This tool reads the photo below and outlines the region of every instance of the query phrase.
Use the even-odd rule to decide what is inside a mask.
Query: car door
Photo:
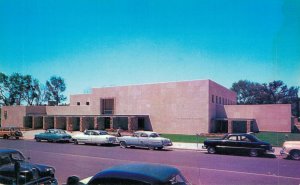
[[[149,145],[149,137],[147,133],[141,133],[139,139],[139,145],[145,147]]]
[[[92,131],[91,134],[90,138],[91,136],[91,142],[96,144],[100,144],[104,142],[103,140],[105,136],[104,137],[99,134],[100,133],[96,131]]]
[[[238,149],[238,143],[237,139],[238,141],[238,136],[234,135],[230,135],[226,140],[226,142],[224,142],[225,148],[227,151],[233,151]]]

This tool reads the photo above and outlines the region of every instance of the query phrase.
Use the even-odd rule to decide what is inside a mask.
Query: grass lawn
[[[285,133],[267,132],[261,132],[259,133],[255,133],[255,136],[259,138],[259,139],[270,143],[274,146],[278,146],[281,147],[284,141],[287,140],[291,140],[300,141],[300,133]],[[197,137],[194,135],[190,135],[170,134],[161,134],[162,136],[168,138],[172,140],[172,142],[194,143],[198,143],[196,142],[202,143],[206,139],[210,137],[202,137],[204,136]],[[285,139],[286,137],[287,135],[287,139]]]

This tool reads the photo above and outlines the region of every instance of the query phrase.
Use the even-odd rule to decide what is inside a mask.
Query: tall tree
[[[66,89],[66,85],[65,84],[64,79],[58,76],[52,76],[49,81],[46,81],[46,100],[49,101],[54,101],[55,103],[55,105],[57,105],[65,100],[66,100],[66,98],[63,94],[63,93]]]
[[[9,77],[3,73],[1,71],[0,74],[0,106],[5,105],[9,105]]]
[[[281,81],[280,80],[267,83],[260,84],[255,82],[251,82],[247,80],[241,80],[232,84],[231,90],[235,91],[237,94],[237,100],[238,104],[292,104],[292,109],[293,115],[299,115],[299,110],[297,110],[297,101],[299,101],[298,93],[299,89],[299,87],[289,87]]]
[[[24,89],[23,94],[23,98],[27,105],[32,105],[38,101],[35,99],[38,99],[40,94],[39,95],[40,89],[40,85],[37,79],[33,79],[31,75],[27,75],[23,76]]]
[[[231,90],[235,91],[237,94],[237,100],[238,104],[258,104],[260,100],[258,99],[257,98],[261,92],[261,91],[263,88],[264,87],[260,84],[255,82],[251,82],[247,80],[241,80],[232,84]]]

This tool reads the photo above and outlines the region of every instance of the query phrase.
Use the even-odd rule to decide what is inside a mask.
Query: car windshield
[[[63,130],[58,130],[54,133],[63,134],[67,133]]]

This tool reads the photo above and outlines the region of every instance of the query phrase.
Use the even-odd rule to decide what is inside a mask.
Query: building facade
[[[2,116],[2,126],[15,126],[31,128],[35,129],[60,128],[68,130],[101,129],[116,129],[120,127],[126,130],[152,130],[162,133],[191,134],[215,132],[237,132],[260,131],[266,131],[291,132],[291,105],[236,105],[236,93],[210,80],[197,80],[193,81],[174,82],[162,83],[98,88],[93,88],[90,94],[79,94],[70,96],[70,106],[13,106],[3,107]]]

